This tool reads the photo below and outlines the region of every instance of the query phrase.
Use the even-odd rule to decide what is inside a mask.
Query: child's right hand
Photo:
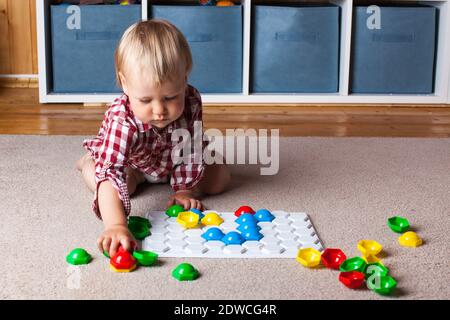
[[[110,255],[108,256],[113,257],[117,252],[120,245],[126,250],[130,252],[135,249],[136,242],[134,238],[128,229],[127,225],[112,225],[114,226],[107,227],[97,240],[97,244],[100,251],[102,252],[106,251]]]

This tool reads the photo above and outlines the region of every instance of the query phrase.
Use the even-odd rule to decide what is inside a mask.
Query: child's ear
[[[128,93],[128,89],[125,77],[124,76],[120,71],[119,73],[119,77],[123,92],[127,95],[129,95]]]

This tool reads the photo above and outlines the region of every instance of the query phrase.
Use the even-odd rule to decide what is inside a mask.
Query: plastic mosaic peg
[[[156,253],[148,251],[139,250],[135,250],[132,255],[137,261],[139,266],[150,266],[154,264],[157,260],[158,256]]]
[[[409,230],[410,225],[408,220],[406,218],[397,216],[393,216],[388,219],[387,223],[391,230],[397,233],[403,233]]]
[[[247,206],[241,206],[234,213],[236,217],[240,217],[241,215],[246,213],[250,214],[254,214],[255,212],[251,207]]]
[[[365,273],[365,275],[366,279],[370,277],[371,276],[379,276],[377,277],[383,276],[387,276],[389,272],[389,269],[382,264],[378,262],[374,263],[369,263],[366,268]]]
[[[82,248],[76,248],[71,251],[66,257],[66,262],[73,265],[77,265],[88,264],[92,259],[91,255],[84,249]]]
[[[219,228],[213,227],[205,231],[201,236],[203,238],[207,241],[221,241],[222,239],[225,235]]]
[[[381,260],[381,259],[376,256],[372,255],[364,256],[364,254],[361,258],[368,264],[374,263],[378,263],[383,264]]]
[[[212,212],[207,212],[201,220],[201,223],[204,225],[213,225],[218,226],[224,222],[222,218],[216,213]]]
[[[118,251],[110,260],[110,269],[115,272],[129,272],[133,271],[136,267],[137,266],[137,262],[133,255],[126,250],[121,246],[122,247],[119,247]]]
[[[384,276],[376,277],[373,277],[373,279],[368,279],[367,283],[367,287],[373,291],[381,295],[389,295],[394,291],[397,286],[397,283],[395,279],[388,275]]]
[[[247,222],[247,223],[242,224],[237,227],[236,230],[242,233],[253,230],[260,231],[261,229],[261,227],[256,223],[251,222]]]
[[[357,245],[358,250],[365,256],[375,256],[379,254],[382,250],[382,245],[377,242],[374,240],[360,240]]]
[[[417,247],[421,245],[423,241],[422,240],[416,233],[412,231],[408,231],[399,237],[398,241],[401,246],[408,247]]]
[[[177,218],[167,216],[165,211],[157,211],[149,212],[146,216],[152,224],[152,234],[142,241],[142,249],[154,252],[160,257],[193,257],[216,258],[295,258],[300,248],[313,248],[320,252],[324,249],[320,239],[308,215],[303,212],[288,212],[279,210],[269,211],[265,208],[262,213],[271,219],[254,220],[250,217],[247,223],[252,224],[257,228],[241,228],[246,223],[240,224],[235,221],[244,216],[239,222],[246,220],[244,215],[248,209],[244,208],[238,218],[234,212],[220,212],[212,210],[204,211],[205,217],[197,222],[198,215],[189,211],[178,217],[178,222],[185,214],[194,219],[193,224],[186,227],[177,222]],[[203,221],[208,215],[218,217],[220,222],[224,221],[218,225],[204,225]],[[188,219],[184,222],[192,222]]]
[[[184,208],[185,207],[180,206],[182,205],[176,204],[171,206],[165,211],[166,215],[170,217],[174,217],[176,218],[181,212],[185,211]]]
[[[198,278],[199,274],[198,270],[195,267],[188,263],[180,263],[172,272],[172,276],[179,281],[192,281]]]
[[[357,271],[363,273],[365,272],[367,265],[363,258],[359,257],[355,257],[347,259],[340,265],[339,270],[343,272],[353,271]]]
[[[357,271],[350,271],[346,272],[341,272],[339,275],[339,281],[349,288],[354,289],[361,287],[365,280],[365,274]]]
[[[299,250],[297,255],[296,260],[304,266],[307,267],[311,268],[315,267],[319,265],[321,261],[321,254],[318,250],[311,248],[304,248]]]
[[[249,223],[253,223],[255,224],[258,222],[254,215],[249,213],[245,213],[241,215],[234,221],[240,225]]]
[[[274,219],[276,218],[271,214],[269,210],[265,209],[259,209],[254,215],[257,220],[261,222],[267,221],[270,222]]]
[[[202,220],[204,216],[204,214],[202,213],[203,212],[195,208],[191,208],[189,211],[194,213],[198,215],[199,216],[199,220]]]
[[[138,216],[129,216],[128,218],[128,222],[132,222],[145,224],[148,228],[151,228],[151,224],[149,220],[146,218]]]
[[[199,222],[200,218],[198,214],[191,211],[185,211],[180,213],[176,219],[177,222],[181,225],[186,228],[193,228],[197,226]]]
[[[226,245],[237,245],[235,244],[241,245],[245,240],[241,234],[235,231],[232,231],[228,233],[221,239]]]
[[[137,240],[141,240],[150,235],[151,233],[147,223],[143,222],[140,222],[136,220],[130,220],[128,223],[128,228],[129,230]]]
[[[245,240],[250,241],[254,240],[255,241],[260,241],[264,236],[256,229],[248,229],[250,230],[246,230],[242,235],[243,236]]]
[[[322,253],[321,258],[322,264],[326,267],[332,269],[338,270],[341,265],[347,258],[343,251],[341,249],[337,248],[326,248]]]

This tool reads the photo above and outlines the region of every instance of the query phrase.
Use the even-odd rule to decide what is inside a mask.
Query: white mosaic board
[[[187,230],[177,222],[175,218],[169,217],[163,212],[150,212],[146,216],[152,224],[151,235],[142,241],[142,249],[155,252],[161,257],[193,257],[216,258],[295,258],[299,248],[314,248],[320,251],[324,249],[311,221],[306,213],[300,212],[270,211],[276,218],[271,222],[259,222],[258,225],[262,228],[260,232],[265,236],[259,241],[247,241],[240,245],[226,245],[221,241],[207,241],[200,236],[210,227],[219,227],[225,234],[231,231],[235,231],[239,224],[234,221],[238,218],[231,212],[222,213],[207,209],[204,214],[214,212],[221,216],[224,221],[220,226],[201,226]]]

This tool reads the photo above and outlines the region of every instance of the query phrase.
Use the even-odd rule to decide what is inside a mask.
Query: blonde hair
[[[183,76],[189,74],[192,68],[192,58],[190,49],[187,41],[181,32],[172,24],[165,20],[160,20],[155,19],[151,20],[138,22],[130,26],[124,33],[115,51],[115,60],[116,80],[119,86],[122,87],[122,83],[118,72],[124,75],[139,74],[145,76],[152,81],[154,85],[160,85],[167,80],[174,80],[181,72],[185,72]]]

